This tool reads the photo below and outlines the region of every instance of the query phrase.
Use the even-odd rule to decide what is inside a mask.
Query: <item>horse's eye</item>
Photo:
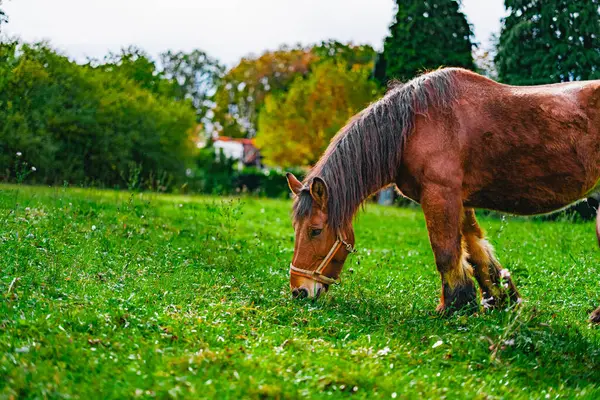
[[[311,237],[315,237],[321,234],[322,230],[323,229],[311,229],[310,233]]]

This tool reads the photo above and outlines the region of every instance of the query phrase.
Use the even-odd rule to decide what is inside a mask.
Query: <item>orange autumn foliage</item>
[[[268,94],[265,99],[265,104],[259,115],[256,142],[260,149],[266,164],[284,167],[309,165],[314,164],[333,136],[354,114],[368,105],[379,93],[376,83],[370,79],[373,64],[356,64],[349,68],[347,64],[333,61],[327,61],[316,66],[308,77],[298,76],[291,85],[288,93]]]

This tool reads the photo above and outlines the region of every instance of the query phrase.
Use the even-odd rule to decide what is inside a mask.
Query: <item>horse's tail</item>
[[[600,245],[600,204],[597,209],[596,224],[596,233],[598,241],[599,247]]]

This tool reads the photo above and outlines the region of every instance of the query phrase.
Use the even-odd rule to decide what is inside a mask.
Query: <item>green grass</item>
[[[314,398],[354,397],[359,398],[548,398],[567,397],[598,398],[600,394],[600,328],[588,324],[588,313],[600,304],[600,260],[592,223],[544,222],[514,218],[479,218],[504,265],[509,268],[526,302],[517,310],[455,315],[444,319],[434,313],[440,286],[421,211],[369,205],[355,223],[358,253],[346,263],[343,283],[317,302],[292,300],[288,288],[288,267],[293,249],[293,232],[289,218],[291,202],[247,198],[229,199],[70,189],[0,186],[0,398],[121,398],[125,397]]]

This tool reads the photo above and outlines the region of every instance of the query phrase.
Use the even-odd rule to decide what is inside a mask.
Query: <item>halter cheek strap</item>
[[[307,270],[296,267],[292,264],[290,264],[290,274],[305,277],[328,285],[341,283],[339,278],[332,278],[322,274],[323,272],[330,263],[336,253],[343,244],[349,253],[352,253],[356,251],[353,246],[344,240],[338,234],[337,238],[329,252],[319,265],[314,271]]]

